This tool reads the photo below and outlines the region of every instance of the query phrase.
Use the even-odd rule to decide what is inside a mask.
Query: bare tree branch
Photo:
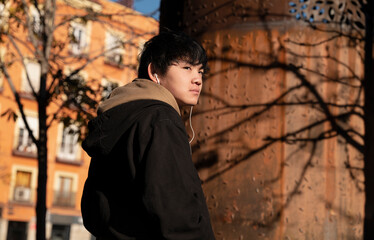
[[[12,79],[7,70],[7,69],[3,63],[2,64],[1,62],[0,67],[7,81],[14,96],[20,112],[21,116],[29,135],[34,143],[38,146],[39,142],[35,137],[32,130],[29,125],[24,111],[23,105],[20,99],[20,97],[13,83]]]
[[[26,67],[25,60],[26,58],[22,53],[18,46],[13,39],[13,37],[9,35],[8,37],[11,42],[13,46],[16,50],[21,60],[21,62],[25,70],[25,73],[27,81],[34,97],[37,99],[39,98],[37,92],[35,90],[34,86],[32,85],[32,81],[31,81],[29,73]]]

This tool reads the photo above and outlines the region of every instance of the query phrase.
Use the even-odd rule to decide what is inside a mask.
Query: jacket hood
[[[180,116],[180,111],[177,103],[173,95],[164,87],[160,85],[156,84],[150,80],[144,79],[135,79],[134,81],[124,86],[116,88],[110,95],[109,99],[100,104],[98,110],[98,114],[99,114],[121,104],[137,100],[147,100],[145,99],[154,100],[158,100],[167,103],[173,107],[178,113]]]
[[[135,79],[134,81],[126,85],[117,88],[111,93],[109,98],[99,105],[98,112],[98,116],[89,122],[88,127],[89,132],[88,135],[82,144],[83,149],[92,157],[98,154],[108,154],[112,149],[125,131],[133,124],[144,111],[147,111],[150,106],[161,104],[169,104],[180,116],[180,111],[177,103],[174,97],[167,89],[160,85],[156,84],[150,80],[144,79]]]

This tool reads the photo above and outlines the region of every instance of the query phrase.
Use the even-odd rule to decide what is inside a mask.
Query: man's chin
[[[189,107],[197,105],[198,101],[193,101],[189,102],[185,102],[180,104],[180,103],[177,104],[181,107]]]

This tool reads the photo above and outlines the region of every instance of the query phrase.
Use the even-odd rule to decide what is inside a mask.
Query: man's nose
[[[197,72],[194,77],[193,79],[193,83],[197,85],[201,85],[202,83],[202,75],[198,72]]]
[[[200,85],[202,84],[202,80],[201,76],[199,77],[194,78],[193,83],[199,86]]]

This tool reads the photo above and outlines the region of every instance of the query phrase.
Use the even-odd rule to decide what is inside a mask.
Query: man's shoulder
[[[178,134],[182,134],[182,136],[185,136],[185,128],[182,120],[180,115],[176,112],[174,108],[167,104],[159,101],[155,101],[154,104],[151,104],[144,108],[141,115],[138,116],[136,123],[132,126],[137,128],[138,134],[140,134],[142,141],[148,141],[147,139],[151,138],[155,133],[160,134],[160,130],[166,136]]]
[[[148,126],[153,126],[164,123],[169,123],[174,124],[178,126],[183,125],[181,117],[172,106],[171,106],[166,103],[160,101],[154,100],[153,103],[144,108],[142,113],[138,120],[141,123],[145,123],[150,125]]]

